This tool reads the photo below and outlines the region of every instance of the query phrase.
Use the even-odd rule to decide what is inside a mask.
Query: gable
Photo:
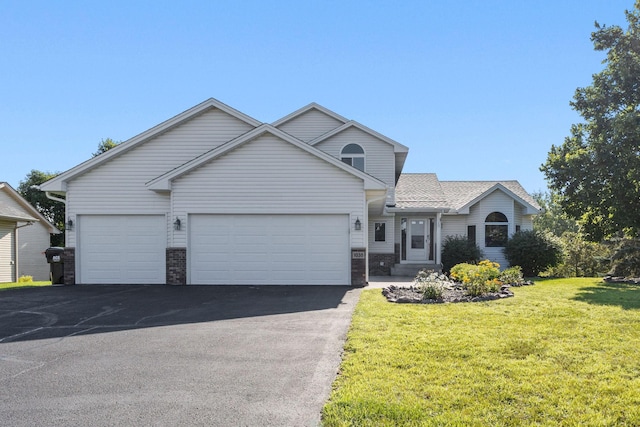
[[[524,213],[529,215],[540,213],[540,207],[536,202],[517,181],[441,181],[440,184],[450,207],[459,213],[468,214],[470,207],[474,205],[498,189],[525,208]]]
[[[364,184],[362,179],[270,133],[265,133],[217,157],[194,168],[173,180],[171,187],[174,206],[187,206],[191,212],[219,211],[226,208],[233,210],[240,208],[244,211],[262,212],[266,210],[297,212],[315,212],[332,211],[344,204],[362,205]]]
[[[316,108],[312,108],[282,123],[274,126],[277,128],[303,141],[308,142],[346,123],[329,114]]]
[[[340,160],[342,149],[348,144],[354,143],[359,145],[365,150],[365,172],[392,186],[395,182],[395,158],[393,146],[366,132],[356,127],[348,127],[343,130],[315,144],[314,146]]]
[[[139,153],[144,152],[147,159],[145,166],[150,166],[155,176],[188,161],[197,156],[258,126],[258,121],[212,98],[120,144],[116,147],[77,166],[40,185],[40,190],[54,192],[66,192],[66,183],[120,157],[134,157],[128,153],[144,146],[144,150],[137,150],[137,160],[143,160]],[[157,170],[166,167],[161,173]],[[117,165],[111,168],[118,169]]]
[[[185,122],[174,128],[147,140],[118,156],[112,157],[92,169],[81,179],[93,181],[97,185],[105,180],[110,180],[119,187],[135,184],[144,187],[144,183],[193,159],[223,144],[252,129],[249,125],[217,109],[209,110]]]
[[[332,165],[337,168],[357,177],[364,181],[364,189],[373,190],[386,190],[386,185],[382,182],[365,173],[345,164],[339,160],[279,130],[268,124],[264,124],[259,127],[248,132],[239,137],[184,164],[146,183],[148,189],[160,192],[171,190],[172,182],[176,179],[200,167],[204,164],[224,155],[264,135],[269,134],[276,137],[308,154]],[[265,155],[268,155],[268,147],[261,147]]]

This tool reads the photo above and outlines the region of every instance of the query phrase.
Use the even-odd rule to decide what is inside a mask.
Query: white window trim
[[[350,165],[358,169],[360,169],[353,165],[353,158],[363,158],[363,167],[362,171],[365,172],[366,170],[366,152],[363,146],[357,143],[351,142],[343,145],[340,150],[340,160],[344,162],[343,158],[344,159],[351,159]],[[343,151],[347,145],[357,145],[362,149],[363,153],[352,153],[354,154],[349,153],[343,154]]]

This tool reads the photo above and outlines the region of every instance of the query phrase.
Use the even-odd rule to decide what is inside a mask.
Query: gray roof
[[[0,203],[0,218],[8,219],[14,221],[37,221],[37,219],[29,215],[25,211],[6,204]]]
[[[396,198],[396,207],[403,208],[429,208],[448,207],[447,200],[442,190],[440,182],[435,173],[425,173],[423,174],[401,174],[397,183],[395,192]]]
[[[541,209],[537,203],[516,180],[494,181],[439,181],[435,174],[430,173],[426,174],[401,174],[400,178],[396,187],[396,208],[420,208],[431,209],[443,207],[458,211],[497,186],[503,187],[536,209]]]

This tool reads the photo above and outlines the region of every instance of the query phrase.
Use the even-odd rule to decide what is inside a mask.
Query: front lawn
[[[0,283],[0,290],[20,288],[47,286],[51,285],[51,281],[41,281],[39,282],[18,282]]]
[[[356,308],[346,344],[342,365],[330,399],[323,409],[324,426],[515,425],[594,425],[603,426],[640,425],[640,285],[606,284],[599,279],[578,278],[538,281],[535,286],[514,288],[515,298],[479,303],[432,304],[395,304],[387,302],[378,289],[364,290]]]

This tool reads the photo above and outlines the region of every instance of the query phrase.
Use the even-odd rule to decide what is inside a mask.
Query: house
[[[517,182],[440,182],[434,174],[401,174],[409,148],[373,130],[314,103],[300,109],[270,124],[263,123],[212,98],[61,174],[39,187],[50,197],[66,203],[67,228],[64,264],[66,283],[214,284],[271,284],[364,285],[370,273],[390,274],[393,268],[408,264],[437,267],[440,262],[441,243],[445,235],[471,233],[490,257],[501,258],[499,247],[505,235],[532,227],[532,217],[540,208]]]
[[[0,282],[15,282],[20,276],[32,276],[33,280],[40,281],[49,281],[49,266],[43,253],[50,245],[50,234],[57,234],[61,232],[56,228],[29,203],[6,182],[0,182]]]

